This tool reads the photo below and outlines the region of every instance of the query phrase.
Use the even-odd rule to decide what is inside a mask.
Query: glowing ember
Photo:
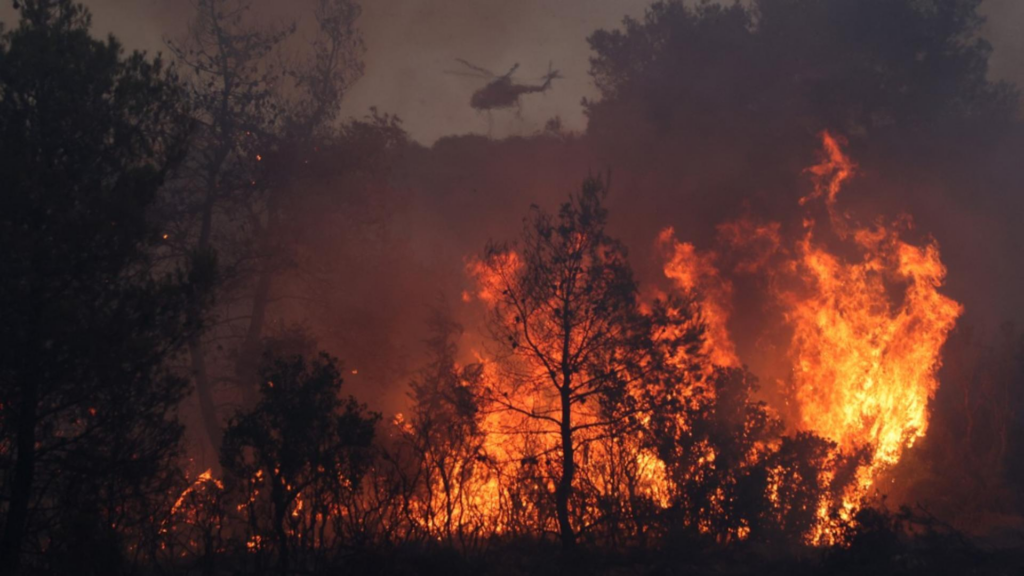
[[[188,496],[207,482],[211,482],[219,489],[223,489],[223,483],[219,480],[212,477],[212,469],[209,469],[200,474],[192,484],[182,492],[172,507],[171,512],[172,515],[178,512],[182,507],[185,500]]]

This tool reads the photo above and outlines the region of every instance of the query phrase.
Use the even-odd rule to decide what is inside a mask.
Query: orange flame
[[[934,240],[920,247],[903,241],[894,227],[860,227],[835,209],[842,186],[856,173],[856,166],[843,151],[838,139],[827,133],[822,134],[823,160],[806,171],[816,177],[814,190],[799,200],[801,206],[810,207],[814,201],[823,201],[829,215],[829,226],[820,233],[834,235],[842,245],[842,252],[833,251],[815,236],[818,227],[811,215],[803,218],[804,235],[789,252],[781,248],[780,224],[756,225],[746,220],[719,226],[720,237],[739,257],[734,272],[767,274],[793,336],[787,347],[791,370],[791,394],[799,412],[797,427],[833,441],[846,453],[866,449],[871,458],[858,472],[856,486],[841,504],[847,516],[876,480],[879,473],[897,463],[906,450],[928,431],[928,404],[939,384],[936,373],[941,364],[940,351],[962,310],[961,305],[940,293],[946,272]],[[727,327],[732,285],[715,267],[716,253],[699,253],[693,245],[677,242],[670,227],[658,237],[666,253],[665,274],[681,291],[696,291],[701,300],[711,358],[724,365],[740,364]],[[822,503],[821,520],[826,523],[828,503]],[[828,534],[818,531],[816,538],[828,540]]]
[[[896,230],[880,226],[854,229],[851,236],[857,258],[842,258],[815,241],[811,224],[798,246],[796,263],[808,292],[800,297],[788,296],[786,318],[794,330],[790,353],[793,363],[793,387],[801,413],[801,426],[836,442],[845,450],[870,445],[873,457],[870,473],[863,474],[862,487],[866,490],[878,468],[898,463],[902,452],[925,434],[928,424],[928,404],[939,384],[935,374],[941,363],[940,351],[963,308],[939,292],[946,274],[936,242],[917,247],[901,240]],[[853,166],[827,133],[823,137],[828,158],[810,171],[824,178],[805,200],[826,195],[830,209]],[[833,222],[835,230],[843,239],[849,235],[846,226]]]
[[[714,263],[716,255],[710,252],[702,254],[697,251],[693,244],[681,243],[674,238],[674,228],[668,227],[659,234],[657,242],[663,253],[667,255],[667,261],[664,267],[665,276],[674,282],[675,287],[686,293],[699,292],[702,298],[702,319],[706,324],[705,349],[714,365],[726,367],[735,367],[740,365],[727,325],[730,315],[730,305],[733,289],[731,283],[720,275]]]

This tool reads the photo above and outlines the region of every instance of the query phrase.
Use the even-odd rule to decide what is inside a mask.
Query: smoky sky
[[[444,135],[474,133],[497,137],[535,133],[548,119],[559,116],[567,128],[579,131],[586,127],[580,99],[595,95],[587,70],[590,53],[585,38],[596,29],[617,27],[624,16],[642,17],[648,0],[369,0],[363,2],[361,25],[367,46],[365,75],[349,94],[344,107],[347,116],[362,116],[372,106],[401,117],[407,130],[418,141],[429,144]],[[128,46],[155,52],[164,48],[164,38],[180,36],[193,6],[189,0],[87,0],[83,3],[93,11],[96,34],[113,33]],[[467,105],[472,92],[485,81],[445,73],[460,68],[454,59],[462,58],[501,75],[518,62],[517,82],[536,83],[551,63],[566,76],[548,93],[524,97],[521,111],[502,111],[489,114],[476,112]],[[985,0],[982,11],[989,17],[984,34],[994,47],[991,76],[1014,81],[1024,80],[1024,35],[1020,34],[1024,18],[1024,3],[1019,0]],[[311,0],[253,0],[258,15],[270,22],[296,22],[301,26],[308,17]],[[13,13],[8,0],[4,2],[0,17],[10,27]]]

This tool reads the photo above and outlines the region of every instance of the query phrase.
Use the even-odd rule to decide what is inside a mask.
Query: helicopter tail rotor
[[[548,72],[540,79],[544,81],[543,88],[547,89],[555,79],[563,79],[564,77],[559,70],[553,69],[553,62],[549,61]]]

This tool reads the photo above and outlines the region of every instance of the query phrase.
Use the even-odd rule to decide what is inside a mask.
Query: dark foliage
[[[160,62],[137,53],[126,56],[116,40],[98,41],[89,36],[89,13],[71,1],[31,0],[21,6],[21,24],[0,39],[0,231],[0,318],[0,509],[3,519],[0,564],[15,573],[19,567],[60,571],[74,567],[109,574],[151,554],[164,505],[179,475],[174,466],[181,429],[174,414],[187,389],[187,382],[168,371],[168,362],[178,353],[185,337],[198,326],[186,322],[183,308],[192,287],[181,272],[159,275],[147,256],[161,235],[147,214],[167,172],[180,157],[184,133],[178,88]]]
[[[1016,113],[1016,93],[1010,86],[990,83],[986,75],[991,46],[976,35],[983,21],[977,12],[981,0],[867,0],[758,0],[750,5],[705,3],[690,7],[675,1],[653,3],[642,21],[625,19],[623,30],[597,32],[589,39],[594,52],[591,69],[602,98],[590,104],[591,131],[614,130],[622,121],[654,126],[665,138],[686,134],[677,128],[702,131],[779,130],[778,135],[795,130],[833,129],[853,136],[894,129],[931,131],[936,125],[964,119],[1006,121]]]
[[[298,545],[310,546],[308,540],[324,530],[330,520],[330,506],[338,494],[357,491],[369,462],[369,450],[378,416],[370,413],[352,397],[345,399],[340,396],[341,380],[336,360],[325,354],[309,360],[301,356],[281,357],[266,356],[260,371],[260,400],[252,410],[238,415],[227,425],[221,456],[222,466],[239,482],[246,483],[248,523],[254,535],[272,534],[276,541],[276,553],[280,574],[287,574],[294,545],[292,535],[299,528],[305,536]],[[302,494],[308,499],[303,505],[322,512],[311,526],[287,526],[292,507]],[[264,511],[265,500],[269,505],[269,510]]]

